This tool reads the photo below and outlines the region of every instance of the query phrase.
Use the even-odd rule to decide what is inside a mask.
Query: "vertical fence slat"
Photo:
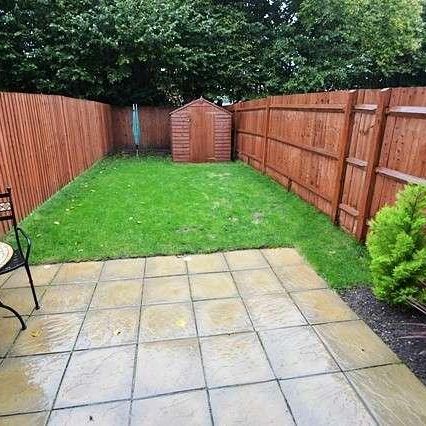
[[[372,203],[375,186],[376,174],[375,170],[378,164],[382,147],[384,133],[386,125],[386,108],[388,107],[391,95],[391,89],[383,89],[380,93],[379,102],[377,108],[373,134],[367,161],[367,167],[364,182],[364,190],[361,194],[360,205],[356,233],[356,237],[360,240],[364,240],[367,230],[366,220],[368,219]]]

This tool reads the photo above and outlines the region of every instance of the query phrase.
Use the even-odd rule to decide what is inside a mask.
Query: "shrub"
[[[398,193],[396,203],[392,206],[384,206],[370,223],[370,230],[367,240],[367,247],[371,257],[370,267],[373,281],[373,291],[377,298],[388,301],[393,304],[410,303],[414,299],[421,304],[426,303],[426,185],[409,185]]]

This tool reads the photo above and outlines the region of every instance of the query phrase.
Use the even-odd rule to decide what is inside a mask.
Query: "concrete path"
[[[0,299],[26,315],[28,329],[21,333],[18,321],[2,310],[0,321],[0,425],[167,425],[283,425],[288,424],[315,425],[426,425],[426,389],[395,355],[315,273],[294,249],[242,250],[241,251],[181,257],[156,257],[33,267],[33,271],[42,308],[33,312],[30,290],[21,271],[1,279]]]

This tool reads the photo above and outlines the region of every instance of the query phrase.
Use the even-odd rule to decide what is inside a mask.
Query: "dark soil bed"
[[[341,296],[358,315],[362,319],[386,342],[405,364],[412,370],[423,383],[426,384],[426,316],[416,310],[409,308],[394,307],[377,300],[369,289],[365,287],[359,287],[340,292]],[[424,338],[405,338],[405,337],[419,332],[423,332]]]

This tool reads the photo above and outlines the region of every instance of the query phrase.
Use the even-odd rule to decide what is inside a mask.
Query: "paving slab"
[[[137,258],[133,259],[119,259],[106,261],[99,280],[105,281],[106,280],[125,279],[129,279],[142,278],[144,273],[145,262],[145,258]]]
[[[191,286],[192,296],[194,300],[213,299],[217,298],[238,297],[239,295],[233,279],[231,273],[211,273],[205,274],[193,275],[189,277]]]
[[[268,261],[272,268],[281,268],[284,266],[303,264],[304,260],[302,256],[295,249],[291,248],[275,248],[271,249],[262,249],[261,251]]]
[[[242,333],[227,336],[225,335],[201,338],[200,342],[208,387],[214,387],[249,383],[269,380],[275,378],[257,336],[255,333]]]
[[[224,299],[200,301],[194,303],[195,314],[199,335],[202,336],[241,332],[253,330],[251,322],[244,305],[240,299]]]
[[[45,426],[49,413],[48,411],[44,412],[27,414],[21,414],[10,416],[0,417],[0,426]]]
[[[198,390],[200,391],[194,391],[159,397],[133,401],[132,406],[132,411],[131,426],[162,426],[166,425],[181,426],[186,426],[190,425],[197,426],[208,426],[212,424],[209,410],[207,394],[206,391]]]
[[[99,309],[123,307],[137,306],[141,303],[142,293],[142,280],[132,279],[134,280],[129,280],[107,281],[99,282],[93,295],[93,298],[90,305],[90,309]]]
[[[183,275],[178,276],[172,276],[152,278],[148,278],[144,280],[144,287],[143,304],[175,303],[173,302],[186,302],[191,300],[189,286],[188,277]]]
[[[135,345],[111,348],[99,349],[75,352],[72,355],[59,390],[54,409],[116,400],[130,398],[131,392],[132,381],[135,350]]]
[[[255,329],[259,331],[263,330],[308,324],[294,303],[287,294],[270,294],[268,295],[253,296],[245,299],[246,304],[251,318],[253,322]]]
[[[60,268],[61,264],[55,264],[51,265],[40,265],[31,267],[31,273],[33,280],[34,286],[44,286],[49,285]],[[29,288],[29,282],[27,274],[25,268],[20,268],[12,273],[10,277],[4,285],[3,288],[10,288],[25,287]]]
[[[104,263],[102,262],[83,262],[79,263],[67,263],[62,265],[53,280],[53,283],[71,283],[90,282],[94,282],[98,280],[102,270]]]
[[[49,422],[49,426],[65,426],[96,425],[127,426],[129,421],[130,401],[122,401],[118,402],[107,403],[85,406],[55,410],[52,413]]]
[[[146,263],[145,277],[163,276],[170,275],[181,275],[186,273],[187,269],[185,261],[182,257],[172,256],[166,256],[162,257],[157,257],[147,258]]]
[[[51,354],[14,358],[7,358],[0,367],[0,381],[2,390],[9,390],[0,392],[0,412],[2,415],[13,414],[18,414],[35,411],[51,410],[56,393],[69,356],[68,354]]]
[[[285,400],[276,381],[270,382],[237,386],[228,388],[214,389],[210,391],[210,396],[214,421],[218,425],[243,425],[247,426],[270,425],[270,426],[295,425]]]
[[[69,314],[58,314],[34,316],[27,323],[27,329],[20,333],[11,351],[11,356],[33,355],[47,353],[62,352],[71,351],[72,349],[83,321],[84,313],[71,313]]]
[[[328,288],[327,284],[310,266],[303,264],[298,265],[293,265],[285,267],[276,267],[275,271],[286,290],[290,292],[326,288]]]
[[[130,307],[128,308],[98,310],[92,310],[88,312],[85,319],[76,344],[76,349],[88,349],[127,344],[136,343],[138,337],[137,332],[138,330],[140,307]]]
[[[270,360],[275,373],[278,378],[282,379],[328,372],[338,371],[339,369],[336,363],[316,334],[310,327],[293,327],[289,328],[264,331],[259,333],[267,354]]]
[[[18,311],[22,315],[30,315],[35,308],[34,301],[30,287],[26,288],[16,288],[0,289],[0,299],[3,303],[12,307]],[[36,292],[39,302],[43,296],[45,292],[47,287],[37,287]],[[11,312],[7,310],[1,309],[0,316],[5,317],[15,317]]]
[[[186,260],[189,274],[203,273],[216,272],[228,271],[229,269],[224,256],[222,253],[211,253],[213,254],[192,255],[186,256],[185,260]]]
[[[15,339],[21,329],[21,326],[18,320],[14,316],[9,318],[2,318],[0,321],[0,337],[1,335],[0,344],[0,357],[5,356]],[[24,322],[26,319],[24,317]]]
[[[350,384],[342,373],[334,373],[281,381],[280,383],[297,424],[309,426],[312,425],[320,426],[363,425],[375,425],[376,423]]]
[[[387,425],[413,426],[426,424],[426,388],[410,371],[405,365],[399,364],[364,369],[353,371],[346,373],[349,379],[353,384],[366,404],[380,424]]]
[[[139,347],[135,380],[135,388],[134,397],[138,398],[200,388],[205,386],[198,340],[194,338],[192,339],[185,339],[145,343],[141,343]]]
[[[235,271],[238,270],[251,269],[266,268],[269,266],[266,260],[262,254],[260,250],[239,250],[235,251],[225,252],[225,257],[229,266],[231,270]]]
[[[240,293],[244,297],[281,292],[284,292],[284,290],[274,273],[269,269],[258,269],[256,270],[247,270],[234,272],[233,276]]]
[[[142,308],[139,339],[142,341],[149,341],[196,337],[196,330],[194,317],[192,307],[190,303],[177,303],[175,304],[168,304],[146,306]]]
[[[323,341],[341,368],[345,370],[399,362],[398,358],[390,348],[362,321],[350,321],[346,322],[331,323],[314,326]]]
[[[341,298],[333,290],[322,289],[324,290],[315,290],[292,293],[292,298],[308,321],[312,324],[340,321],[353,320],[358,319],[357,315],[353,312]]]

